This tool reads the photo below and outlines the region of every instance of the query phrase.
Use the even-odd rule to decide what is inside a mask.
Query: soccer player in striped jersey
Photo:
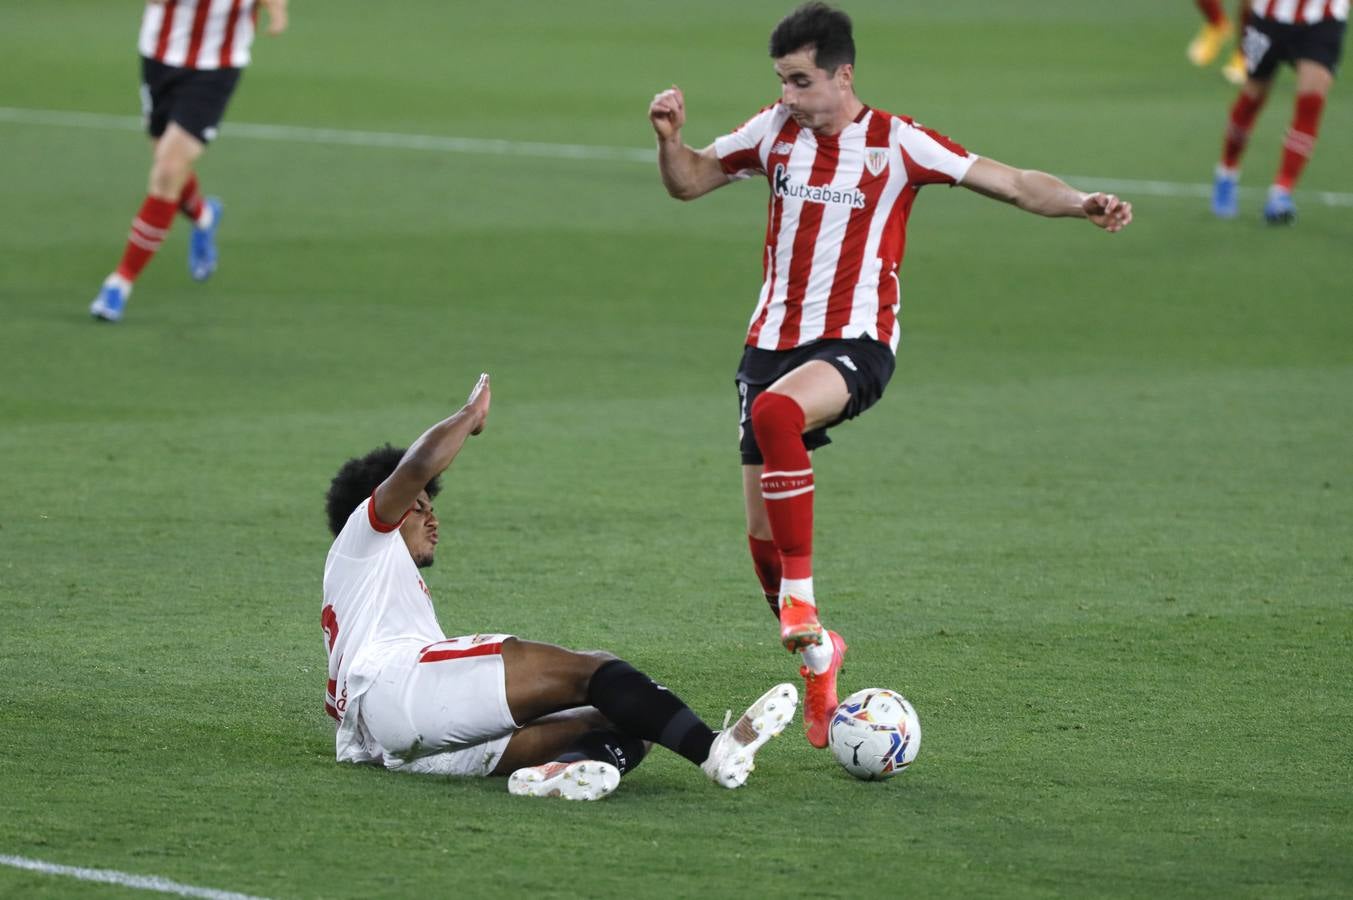
[[[781,20],[770,36],[770,55],[782,86],[779,100],[700,151],[681,140],[686,114],[682,92],[675,87],[655,95],[648,114],[656,134],[660,175],[671,197],[689,201],[738,180],[761,174],[770,183],[769,218],[763,255],[764,282],[751,321],[738,374],[744,502],[752,559],[767,600],[778,619],[783,646],[802,654],[807,738],[813,746],[826,747],[828,719],[837,704],[836,679],[847,646],[838,634],[823,629],[814,590],[812,549],[814,485],[811,451],[828,443],[827,429],[863,412],[880,398],[895,366],[901,266],[909,211],[923,185],[959,185],[1041,216],[1083,218],[1112,233],[1131,222],[1131,205],[1112,195],[1077,191],[1051,175],[977,157],[955,142],[909,119],[865,105],[854,91],[854,47],[850,17],[822,3],[808,3]]]
[[[508,790],[515,795],[596,800],[615,790],[622,774],[638,765],[653,742],[686,757],[722,788],[740,788],[753,768],[756,751],[788,725],[798,701],[795,686],[782,683],[764,694],[730,727],[714,732],[674,694],[628,664],[607,653],[573,651],[504,634],[478,634],[449,638],[442,630],[420,571],[432,565],[439,545],[439,520],[432,505],[441,477],[470,437],[483,431],[490,407],[490,381],[482,374],[463,408],[427,429],[406,452],[387,445],[344,464],[331,482],[325,508],[334,540],[325,563],[320,621],[329,665],[325,710],[336,722],[336,759],[416,773],[463,776],[508,775]]]
[[[193,227],[189,250],[190,277],[204,282],[217,267],[215,236],[223,210],[217,197],[204,198],[193,168],[215,134],[244,67],[248,65],[260,5],[268,9],[268,34],[281,34],[288,24],[287,0],[146,0],[138,42],[142,71],[141,102],[153,153],[146,197],[132,222],[121,259],[113,272],[105,279],[89,310],[100,321],[115,322],[121,320],[134,283],[168,234],[177,212],[189,219]]]
[[[1268,192],[1262,216],[1269,224],[1291,224],[1297,214],[1291,194],[1314,150],[1324,106],[1338,69],[1350,6],[1349,0],[1251,0],[1250,15],[1242,40],[1248,77],[1231,108],[1220,160],[1214,174],[1212,210],[1219,218],[1234,218],[1238,213],[1239,168],[1252,128],[1269,95],[1278,66],[1285,63],[1295,67],[1297,81],[1293,115],[1284,140],[1280,164]]]

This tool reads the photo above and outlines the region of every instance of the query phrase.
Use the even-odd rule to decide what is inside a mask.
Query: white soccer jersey
[[[1349,0],[1251,0],[1251,10],[1253,14],[1275,21],[1288,24],[1313,24],[1326,20],[1347,21],[1350,4]]]
[[[215,69],[247,66],[250,60],[250,48],[255,34],[258,9],[256,0],[166,0],[162,3],[147,3],[141,25],[138,49],[142,56],[172,66],[194,69]]]
[[[447,640],[435,616],[429,592],[398,529],[400,524],[381,523],[374,510],[373,501],[370,497],[353,512],[332,545],[325,563],[321,622],[328,656],[328,678],[325,711],[339,722],[336,743],[339,761],[362,762],[381,761],[379,747],[366,736],[356,713],[361,699],[387,658],[412,646],[423,647]]]
[[[958,144],[903,117],[867,107],[838,135],[825,138],[799,126],[780,102],[765,109],[734,132],[716,139],[713,146],[724,170],[732,179],[764,174],[771,185],[763,262],[764,280],[745,343],[769,350],[788,350],[819,339],[871,337],[896,349],[899,337],[896,319],[901,297],[897,273],[904,255],[906,222],[918,189],[925,184],[957,184],[977,158]]]

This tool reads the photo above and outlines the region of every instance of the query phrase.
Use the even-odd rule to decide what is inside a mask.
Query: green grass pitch
[[[428,580],[448,634],[493,630],[620,653],[665,682],[711,721],[794,673],[754,584],[742,531],[732,371],[758,286],[765,186],[744,183],[688,206],[667,199],[651,163],[265,140],[230,130],[234,122],[647,149],[647,101],[674,81],[688,92],[688,141],[702,145],[776,96],[764,38],[788,2],[398,4],[294,2],[291,34],[262,40],[201,177],[226,203],[220,272],[205,286],[188,280],[181,222],[138,285],[122,325],[98,328],[85,312],[143,194],[149,155],[136,131],[0,119],[0,461],[0,854],[125,872],[268,897],[540,896],[1335,897],[1353,894],[1353,308],[1348,289],[1353,207],[1320,203],[1317,192],[1352,192],[1353,94],[1336,84],[1292,229],[1265,229],[1257,210],[1291,112],[1292,75],[1284,73],[1247,158],[1242,218],[1218,223],[1200,197],[1127,191],[1138,220],[1121,236],[1025,215],[958,189],[922,191],[910,226],[899,368],[884,402],[818,455],[818,585],[826,616],[852,643],[842,687],[891,686],[914,700],[926,732],[917,765],[886,785],[856,783],[794,731],[769,746],[746,789],[727,793],[660,749],[604,804],[580,805],[510,799],[503,782],[421,779],[335,764],[318,618],[325,483],[341,460],[386,439],[404,443],[459,402],[482,369],[495,379],[491,424],[454,465],[439,505],[445,539]],[[854,2],[863,100],[919,119],[993,158],[1064,174],[1197,185],[1208,182],[1233,89],[1183,59],[1198,17],[1184,1],[871,2]],[[137,3],[70,0],[0,10],[0,107],[135,115]],[[126,890],[0,867],[0,896],[144,896]]]

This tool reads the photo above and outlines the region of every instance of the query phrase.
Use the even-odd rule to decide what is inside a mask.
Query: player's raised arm
[[[692,200],[728,183],[728,176],[724,173],[712,145],[697,151],[683,143],[681,129],[685,121],[684,97],[678,87],[674,86],[655,95],[649,109],[649,119],[657,136],[659,169],[664,185],[671,196],[683,200]]]
[[[1072,217],[1085,218],[1106,231],[1118,232],[1132,222],[1132,205],[1112,194],[1080,192],[1054,176],[1035,170],[1021,170],[987,158],[979,158],[971,167],[960,183],[973,191],[1014,205],[1026,211],[1049,217]]]
[[[485,426],[490,404],[490,378],[486,373],[481,375],[464,406],[451,416],[434,425],[422,434],[406,452],[393,473],[374,490],[375,512],[381,521],[397,523],[414,504],[420,492],[450,465],[469,436],[480,434]]]

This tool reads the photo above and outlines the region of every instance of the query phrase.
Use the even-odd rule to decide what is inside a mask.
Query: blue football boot
[[[91,315],[96,319],[108,322],[118,322],[122,317],[125,305],[131,289],[121,279],[109,278],[104,283],[89,309]]]
[[[1228,173],[1218,168],[1214,178],[1211,208],[1216,217],[1226,219],[1236,218],[1238,212],[1238,178],[1235,172]]]
[[[212,212],[212,221],[210,226],[206,228],[193,227],[189,247],[189,269],[191,277],[198,282],[207,280],[217,267],[218,256],[215,244],[216,231],[221,221],[223,209],[221,201],[218,197],[208,197],[205,202]]]
[[[1274,186],[1269,188],[1268,197],[1263,210],[1263,216],[1266,222],[1271,225],[1289,225],[1294,223],[1296,218],[1296,211],[1290,191]]]

